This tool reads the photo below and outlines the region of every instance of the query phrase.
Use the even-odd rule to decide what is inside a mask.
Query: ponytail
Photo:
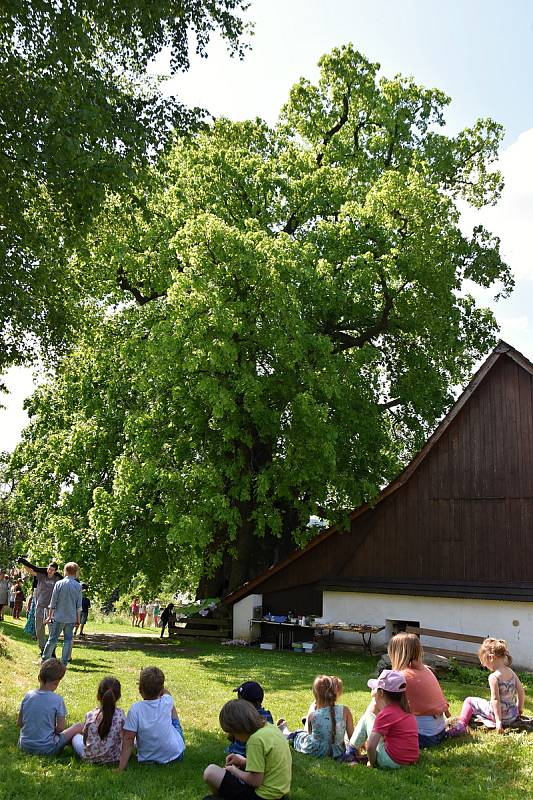
[[[334,744],[336,737],[336,727],[335,708],[338,690],[338,681],[335,677],[322,675],[316,677],[313,686],[313,691],[318,707],[329,707],[330,711],[331,725],[331,745]]]
[[[331,745],[335,744],[336,734],[336,729],[335,706],[335,698],[330,703],[330,713],[332,730],[331,733]]]
[[[121,695],[121,689],[120,682],[114,677],[108,676],[101,680],[98,690],[97,697],[101,705],[101,720],[98,726],[98,734],[102,740],[106,738],[110,731],[117,703]]]

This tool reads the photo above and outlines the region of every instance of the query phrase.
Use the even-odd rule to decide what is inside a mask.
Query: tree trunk
[[[284,559],[295,547],[291,530],[284,531],[281,537],[273,536],[269,534],[261,538],[255,535],[251,523],[247,522],[240,527],[236,544],[237,551],[235,555],[226,550],[222,559],[222,563],[211,576],[202,576],[196,595],[199,600],[208,597],[223,597],[259,575],[271,566]]]

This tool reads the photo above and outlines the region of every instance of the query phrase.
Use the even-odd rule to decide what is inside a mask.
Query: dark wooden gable
[[[364,506],[353,513],[349,533],[331,529],[305,548],[229,597],[230,602],[253,590],[268,594],[314,591],[321,588],[464,596],[533,599],[533,365],[502,342],[486,362],[427,444],[401,475],[384,490],[374,507]]]

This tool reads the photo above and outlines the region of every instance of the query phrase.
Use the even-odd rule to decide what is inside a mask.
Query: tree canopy
[[[16,510],[43,542],[88,564],[94,582],[125,584],[139,568],[156,587],[165,570],[181,568],[185,582],[203,576],[200,590],[212,596],[231,590],[308,538],[310,515],[341,522],[352,507],[372,498],[413,452],[453,399],[453,388],[468,378],[473,365],[493,345],[496,325],[492,312],[478,307],[465,288],[468,282],[509,292],[513,279],[500,257],[498,240],[480,226],[469,237],[459,229],[458,197],[478,206],[498,200],[502,178],[492,167],[503,130],[491,120],[481,120],[453,137],[441,132],[448,98],[441,91],[419,87],[412,79],[379,77],[378,67],[348,45],[321,58],[318,84],[303,79],[293,87],[277,125],[219,119],[210,128],[180,139],[125,202],[111,196],[70,266],[81,275],[90,275],[98,301],[89,306],[76,344],[49,383],[39,389],[29,405],[31,422],[12,460]]]
[[[183,0],[179,3],[163,0],[156,4],[129,0],[31,0],[7,0],[0,7],[0,181],[3,189],[0,198],[0,374],[7,365],[19,362],[40,343],[44,349],[58,348],[75,328],[83,290],[69,270],[67,255],[75,239],[86,230],[110,188],[116,190],[131,183],[139,169],[164,146],[173,127],[184,131],[199,119],[199,112],[186,110],[176,99],[162,98],[157,82],[146,77],[147,62],[165,46],[171,47],[173,69],[189,68],[189,38],[195,38],[197,52],[204,53],[212,31],[222,33],[233,52],[242,53],[243,0]]]

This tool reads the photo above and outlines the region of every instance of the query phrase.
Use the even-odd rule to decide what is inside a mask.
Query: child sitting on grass
[[[82,731],[82,724],[75,724],[65,729],[67,712],[63,698],[55,692],[66,671],[66,666],[56,659],[52,658],[44,661],[41,665],[38,677],[39,683],[39,689],[33,689],[26,694],[22,701],[18,717],[18,725],[21,729],[19,740],[19,748],[28,753],[40,755],[55,755],[61,752],[66,744],[70,743],[74,736]]]
[[[165,675],[158,667],[147,667],[141,671],[139,681],[139,692],[144,699],[133,704],[129,710],[124,724],[122,748],[119,766],[119,772],[126,768],[136,739],[138,762],[164,764],[183,759],[185,748],[182,730],[173,700],[168,690],[164,688]]]
[[[270,712],[262,707],[262,703],[264,698],[264,691],[260,684],[254,681],[246,681],[232,691],[237,692],[237,698],[250,702],[267,722],[273,724],[273,719]],[[229,735],[230,743],[226,751],[228,753],[234,753],[242,756],[246,756],[246,744]]]
[[[330,676],[333,684],[337,702],[343,692],[343,682],[341,678],[337,676],[334,675]],[[305,732],[309,733],[309,719],[311,715],[317,708],[316,704],[316,700],[313,699],[308,709],[306,716],[302,718],[302,723],[304,727]]]
[[[291,781],[292,763],[290,751],[287,741],[275,726],[267,723],[251,703],[244,700],[231,700],[226,703],[220,712],[219,719],[221,727],[226,733],[246,744],[246,757],[232,753],[227,756],[225,768],[210,764],[205,770],[203,776],[210,788],[217,796],[231,800],[254,800],[259,797],[265,800],[278,800],[289,793]]]
[[[368,766],[389,769],[395,769],[405,765],[417,763],[419,756],[418,728],[415,716],[410,713],[405,693],[406,683],[404,676],[399,672],[391,670],[383,670],[378,679],[370,679],[367,684],[372,691],[372,700],[365,713],[358,723],[351,738],[349,748],[354,756],[354,762],[360,761],[358,749],[366,743]]]
[[[308,731],[299,731],[290,732],[284,719],[278,720],[278,726],[283,734],[291,741],[295,750],[302,753],[318,757],[330,756],[334,758],[339,758],[345,753],[345,735],[351,736],[353,732],[353,719],[350,709],[337,703],[338,692],[342,690],[342,685],[336,677],[332,676],[320,675],[315,678],[313,685],[313,692],[315,699],[315,709],[308,714],[307,723]]]
[[[525,699],[525,693],[521,681],[511,668],[512,658],[505,640],[488,637],[483,641],[478,654],[481,665],[491,671],[488,680],[491,693],[491,701],[477,697],[467,697],[464,702],[460,717],[452,735],[458,735],[465,732],[472,717],[476,715],[485,727],[496,729],[498,733],[504,733],[504,725],[509,725],[516,721],[522,713]]]
[[[100,682],[97,693],[98,707],[86,713],[82,735],[77,735],[73,738],[72,746],[78,756],[88,762],[95,764],[115,764],[119,762],[122,745],[122,732],[126,716],[124,711],[116,706],[121,694],[121,686],[119,681],[111,676],[107,676]]]

